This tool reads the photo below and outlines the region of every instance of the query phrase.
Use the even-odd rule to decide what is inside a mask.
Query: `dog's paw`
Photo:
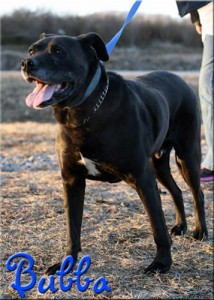
[[[144,274],[151,275],[149,274],[154,274],[158,272],[159,273],[165,273],[170,269],[171,263],[167,264],[164,264],[160,262],[154,260],[152,264],[151,264],[144,270]]]
[[[159,254],[157,254],[157,255],[151,264],[144,270],[144,274],[154,274],[158,272],[159,273],[165,273],[169,270],[172,263],[172,260],[170,252],[169,251],[168,255],[165,254],[164,256]]]
[[[203,240],[208,240],[208,234],[207,229],[203,230],[197,230],[197,229],[193,232],[192,237],[197,240],[201,240],[205,241]]]
[[[187,230],[187,226],[186,226],[182,224],[177,224],[171,228],[170,233],[172,235],[176,235],[174,236],[179,235],[183,235],[185,234]]]
[[[54,275],[57,271],[61,271],[61,268],[67,272],[72,272],[72,271],[76,264],[77,260],[77,256],[72,256],[68,255],[67,257],[66,255],[62,261],[62,262],[57,263],[49,267],[45,273],[45,274],[50,275]]]
[[[61,263],[57,263],[51,266],[46,270],[45,274],[49,275],[53,275],[58,271],[59,271],[61,267]]]

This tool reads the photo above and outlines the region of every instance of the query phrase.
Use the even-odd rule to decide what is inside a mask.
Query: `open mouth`
[[[26,101],[27,106],[35,108],[42,108],[46,107],[50,105],[53,105],[63,100],[68,97],[71,92],[74,88],[74,83],[68,82],[64,82],[56,84],[51,84],[45,83],[35,79],[29,78],[28,77],[28,81],[34,81],[36,85],[36,86],[32,92],[27,96]]]

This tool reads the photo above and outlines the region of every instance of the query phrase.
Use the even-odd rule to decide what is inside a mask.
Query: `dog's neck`
[[[63,109],[59,107],[60,113],[59,115],[58,113],[58,109],[56,106],[54,109],[54,114],[57,121],[61,124],[65,125],[65,123],[70,126],[70,124],[72,128],[76,128],[84,126],[95,114],[102,104],[107,94],[109,87],[109,79],[107,75],[108,74],[102,72],[103,67],[99,65],[98,66],[84,94],[79,101],[76,101],[76,104],[72,103],[72,108],[79,108],[82,104],[82,107],[86,106],[84,105],[95,90],[99,84],[102,76],[104,75],[105,77],[105,86],[104,86],[102,91],[97,98],[96,102],[94,103],[89,101],[89,106],[86,111],[81,109],[80,117],[81,121],[77,123],[73,121],[75,120],[74,110],[71,109],[71,107],[63,107]],[[66,119],[66,122],[62,122],[61,119],[61,114],[63,117],[65,121]],[[76,110],[75,114],[77,114],[78,115],[80,111],[78,109],[78,113]],[[86,114],[84,118],[82,118],[82,114]],[[66,118],[65,117],[66,114]]]
[[[81,101],[80,101],[74,105],[71,106],[74,107],[78,107],[82,104],[84,104],[91,95],[94,92],[98,85],[100,81],[102,74],[102,66],[98,65],[98,66],[95,73],[82,98]],[[106,84],[105,87],[100,95],[98,99],[94,105],[91,112],[88,115],[83,121],[82,125],[86,124],[96,112],[99,108],[103,102],[105,98],[108,91],[109,85],[109,80],[107,76],[106,80]]]
[[[84,96],[83,97],[83,101],[87,100],[85,99],[87,98],[91,95],[97,86],[99,82],[101,75],[101,69],[99,65],[98,65],[97,69],[87,89],[85,92]]]
[[[106,86],[105,87],[97,102],[95,104],[91,113],[92,114],[90,114],[84,119],[83,124],[84,125],[86,124],[97,111],[103,102],[105,98],[108,91],[109,85],[109,79],[107,78]]]
[[[94,75],[83,96],[81,99],[82,100],[77,101],[77,102],[72,104],[72,107],[76,108],[77,107],[83,104],[87,99],[93,92],[96,88],[100,80],[101,76],[101,68],[99,64]]]

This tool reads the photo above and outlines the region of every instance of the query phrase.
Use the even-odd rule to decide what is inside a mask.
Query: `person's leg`
[[[211,171],[214,171],[213,152],[214,152],[213,145],[214,142],[213,137],[213,96],[214,98],[213,89],[214,84],[213,73],[213,65],[214,61],[213,46],[213,36],[207,34],[204,41],[204,45],[202,61],[199,80],[199,94],[200,102],[201,106],[202,118],[205,134],[205,138],[208,148],[207,154],[202,162],[202,167]],[[214,180],[214,172],[208,172],[207,175],[202,174],[201,180]]]

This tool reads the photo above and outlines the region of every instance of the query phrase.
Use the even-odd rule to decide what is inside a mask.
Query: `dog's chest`
[[[78,164],[84,165],[87,170],[88,174],[89,175],[94,176],[98,176],[102,173],[98,170],[96,163],[92,160],[85,157],[80,153],[80,157],[81,157],[79,161],[78,159]]]
[[[119,170],[116,166],[111,160],[111,154],[109,148],[103,147],[103,146],[99,139],[94,137],[95,136],[90,137],[86,134],[81,135],[70,132],[65,132],[64,130],[59,132],[57,139],[56,148],[62,172],[66,178],[66,180],[69,180],[70,176],[75,176],[75,174],[80,174],[88,179],[113,182],[119,182],[118,178],[120,178],[120,174]]]

